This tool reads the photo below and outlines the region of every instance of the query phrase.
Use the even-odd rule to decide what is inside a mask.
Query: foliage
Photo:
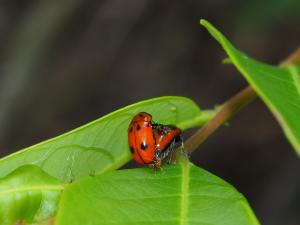
[[[160,97],[137,103],[126,107],[116,111],[67,133],[17,152],[4,158],[0,159],[0,176],[4,176],[21,165],[33,164],[38,166],[51,175],[63,181],[75,180],[93,173],[99,173],[118,168],[128,162],[131,158],[127,142],[127,128],[130,121],[134,114],[141,111],[145,111],[151,113],[154,119],[163,123],[175,124],[184,130],[193,126],[198,126],[204,123],[213,115],[213,111],[200,111],[199,107],[191,100],[183,97]]]
[[[86,178],[67,188],[62,196],[56,221],[58,225],[71,224],[84,224],[87,218],[89,218],[89,223],[94,224],[161,224],[165,225],[182,224],[208,224],[215,225],[219,224],[228,225],[257,225],[258,223],[245,198],[230,185],[219,178],[199,168],[183,159],[181,163],[164,167],[162,171],[154,171],[148,168],[123,170],[107,173],[101,176]]]
[[[282,127],[288,139],[299,154],[300,154],[300,124],[298,121],[300,113],[300,66],[296,66],[292,65],[283,67],[277,67],[261,63],[249,57],[237,49],[215,28],[208,22],[204,20],[201,20],[201,24],[205,26],[211,34],[221,45],[227,53],[231,61],[251,85],[269,108],[275,116]]]
[[[55,215],[56,208],[59,201],[60,194],[63,189],[63,187],[58,180],[50,176],[40,169],[39,167],[31,165],[26,165],[19,168],[0,180],[0,225],[8,225],[15,224],[17,221],[31,223],[34,221],[42,221]]]
[[[0,160],[0,225],[5,225],[25,223],[37,223],[41,224],[52,223],[59,225],[70,224],[200,224],[215,225],[219,224],[230,225],[258,225],[259,223],[245,198],[228,183],[206,171],[190,163],[186,157],[182,156],[177,164],[166,165],[160,170],[144,168],[121,170],[115,170],[130,160],[130,154],[127,142],[127,128],[132,116],[141,111],[151,112],[155,121],[165,124],[175,124],[183,130],[193,127],[200,126],[211,119],[215,111],[201,111],[197,105],[191,100],[183,97],[161,97],[141,102],[125,107],[92,122],[67,133],[15,153]],[[228,54],[231,61],[244,76],[275,115],[293,146],[300,154],[300,126],[297,122],[297,115],[300,115],[300,68],[296,66],[278,68],[255,61],[236,49],[219,31],[203,19],[201,22],[217,40]]]

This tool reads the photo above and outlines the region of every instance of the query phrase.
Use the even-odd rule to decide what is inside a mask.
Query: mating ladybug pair
[[[171,125],[165,125],[156,123],[152,121],[152,116],[145,112],[141,112],[134,116],[129,126],[128,131],[128,141],[131,152],[133,157],[135,161],[141,164],[148,164],[155,168],[160,168],[162,163],[167,159],[171,160],[172,154],[176,146],[183,143],[181,135],[181,130],[175,126]]]

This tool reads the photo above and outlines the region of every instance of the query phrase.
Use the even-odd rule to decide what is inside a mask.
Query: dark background
[[[149,0],[121,0],[91,1],[68,0],[28,1],[6,0],[0,2],[0,145],[2,156],[75,128],[126,105],[149,98],[166,95],[176,95],[190,97],[203,108],[213,108],[216,104],[220,104],[244,87],[246,83],[233,66],[220,64],[226,54],[199,23],[199,18],[206,18],[221,30],[237,47],[253,57],[271,64],[277,64],[300,44],[300,0],[281,1],[271,0],[260,1],[210,0],[167,1]],[[300,225],[300,161],[283,134],[275,119],[260,100],[256,100],[230,121],[229,126],[222,127],[202,145],[192,156],[193,162],[230,182],[248,198],[262,224],[269,225]]]

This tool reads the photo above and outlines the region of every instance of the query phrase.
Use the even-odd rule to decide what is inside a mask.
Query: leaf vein
[[[0,191],[0,196],[4,196],[8,194],[13,194],[21,192],[25,192],[40,191],[44,191],[42,192],[49,191],[62,191],[64,189],[63,186],[55,185],[39,185],[35,186],[25,187],[18,188],[14,188],[7,190]]]
[[[181,199],[181,208],[180,221],[180,225],[187,225],[188,223],[188,207],[189,203],[188,199],[189,195],[188,196],[189,186],[189,175],[190,177],[189,170],[190,170],[188,162],[183,162],[182,167],[182,185],[181,190],[182,188]]]

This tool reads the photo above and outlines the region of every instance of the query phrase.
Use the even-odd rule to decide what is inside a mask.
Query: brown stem
[[[284,60],[279,64],[281,66],[293,64],[300,64],[300,46],[292,53]]]
[[[218,128],[245,106],[251,102],[258,96],[251,86],[247,86],[247,87],[239,92],[234,96],[224,103],[218,113],[209,121],[185,142],[185,149],[189,154],[196,149],[201,143],[205,141],[208,136],[209,136]],[[281,66],[292,64],[296,64],[300,62],[300,47],[289,56],[283,61],[278,65]]]
[[[237,112],[242,108],[247,105],[257,97],[256,93],[255,92],[252,88],[251,86],[247,86],[247,87],[228,100],[221,108],[219,112],[213,117],[213,119],[208,122],[193,135],[186,141],[184,145],[187,152],[192,152],[197,147],[210,135],[221,125],[224,123]]]

